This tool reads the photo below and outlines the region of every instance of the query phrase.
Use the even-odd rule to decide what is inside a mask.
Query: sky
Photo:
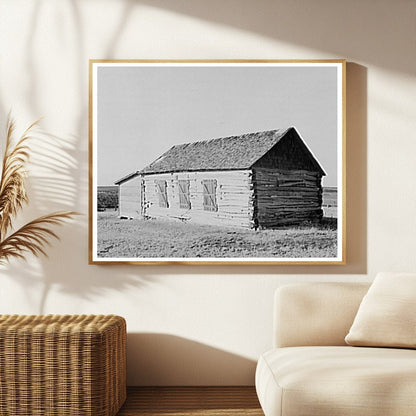
[[[324,186],[337,186],[337,71],[335,67],[309,66],[305,67],[259,66],[221,66],[215,65],[193,66],[187,65],[173,66],[168,64],[147,66],[140,65],[128,66],[118,64],[110,66],[99,66],[97,70],[96,117],[96,139],[94,143],[97,153],[97,185],[113,185],[116,180],[145,167],[174,145],[197,141],[294,126],[300,134],[327,174],[323,182]]]

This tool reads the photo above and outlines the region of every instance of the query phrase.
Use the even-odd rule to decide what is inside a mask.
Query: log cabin
[[[127,176],[116,182],[120,187],[120,216],[178,220],[206,224],[256,229],[261,228],[273,228],[285,225],[297,224],[307,221],[319,221],[322,217],[322,178],[325,172],[294,127],[284,129],[259,132],[176,145],[171,148],[143,169]]]

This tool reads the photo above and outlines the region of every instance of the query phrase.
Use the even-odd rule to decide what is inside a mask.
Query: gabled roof
[[[248,169],[252,167],[255,163],[278,143],[286,134],[293,130],[308,153],[313,163],[324,176],[325,173],[297,132],[294,126],[286,129],[281,129],[251,133],[241,135],[183,144],[174,146],[142,170],[139,174],[163,173],[191,171],[233,170]]]
[[[140,173],[139,171],[138,171],[136,171],[124,176],[118,180],[114,182],[116,184],[114,185],[119,185],[126,181],[127,181],[141,174]]]

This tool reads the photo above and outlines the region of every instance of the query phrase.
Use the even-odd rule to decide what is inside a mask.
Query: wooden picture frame
[[[90,60],[89,119],[89,264],[321,264],[345,264],[345,60]]]

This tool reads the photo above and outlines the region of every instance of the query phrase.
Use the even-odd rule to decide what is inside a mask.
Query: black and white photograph
[[[90,61],[90,263],[116,263],[161,264],[165,263],[342,264],[345,260],[345,185],[345,119],[345,60],[292,61],[105,61]]]

